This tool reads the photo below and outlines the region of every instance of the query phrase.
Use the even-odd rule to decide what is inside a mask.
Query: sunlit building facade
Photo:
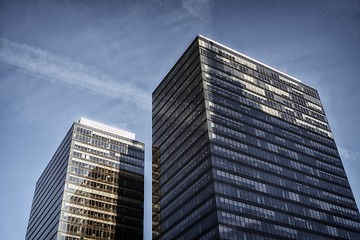
[[[158,174],[153,175],[154,192],[153,237],[159,239],[337,239],[360,239],[360,216],[334,140],[317,91],[292,77],[205,37],[199,35],[192,43],[159,85],[153,93],[152,124],[153,148],[153,171]]]
[[[26,235],[27,240],[49,239],[62,240],[95,239],[143,239],[144,166],[144,144],[135,139],[135,134],[84,118],[80,118],[78,122],[74,123],[37,182]]]

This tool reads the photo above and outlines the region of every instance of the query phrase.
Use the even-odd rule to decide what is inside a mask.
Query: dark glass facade
[[[27,231],[26,239],[47,239],[66,240],[89,239],[143,239],[144,168],[144,144],[135,140],[134,134],[86,119],[82,118],[74,123],[38,181],[36,187]]]
[[[360,239],[360,216],[324,111],[317,91],[295,79],[283,73],[205,37],[198,36],[153,93],[153,143],[154,147],[153,168],[157,174],[153,175],[154,193],[153,203],[157,210],[153,215],[153,237],[161,239]]]

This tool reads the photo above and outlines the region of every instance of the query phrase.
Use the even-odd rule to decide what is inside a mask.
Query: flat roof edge
[[[121,129],[104,124],[99,122],[95,121],[82,117],[79,118],[78,123],[79,123],[101,130],[114,134],[124,137],[134,140],[135,140],[135,134]]]
[[[302,81],[283,72],[275,68],[261,62],[235,50],[220,43],[207,37],[200,34],[199,33],[198,37],[202,38],[215,43],[216,44],[226,49],[234,52],[239,55],[244,57],[254,62],[270,69],[281,74],[287,77],[291,79],[289,80],[293,80],[297,82],[302,83]]]

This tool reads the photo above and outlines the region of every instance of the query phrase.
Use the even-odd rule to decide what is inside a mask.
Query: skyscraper
[[[192,43],[155,90],[153,94],[152,122],[153,150],[154,185],[153,190],[154,194],[153,237],[161,239],[360,239],[360,216],[321,102],[317,90],[288,75],[203,36],[198,36]]]
[[[27,240],[51,239],[60,240],[95,239],[143,239],[144,163],[144,144],[135,140],[135,134],[83,118],[74,123],[37,182],[31,211],[26,236]]]

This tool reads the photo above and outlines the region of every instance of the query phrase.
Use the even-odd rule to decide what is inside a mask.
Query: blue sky
[[[151,227],[150,215],[151,121],[151,93],[198,33],[202,34],[293,76],[318,89],[356,199],[360,204],[360,106],[360,66],[360,2],[349,0],[338,1],[326,0],[233,1],[197,0],[169,1],[163,0],[133,1],[108,0],[104,1],[36,0],[28,1],[0,0],[0,131],[0,167],[1,171],[0,239],[24,239],[36,181],[73,122],[82,116],[136,133],[138,139],[147,143],[146,164],[146,219],[145,234],[149,236]]]

